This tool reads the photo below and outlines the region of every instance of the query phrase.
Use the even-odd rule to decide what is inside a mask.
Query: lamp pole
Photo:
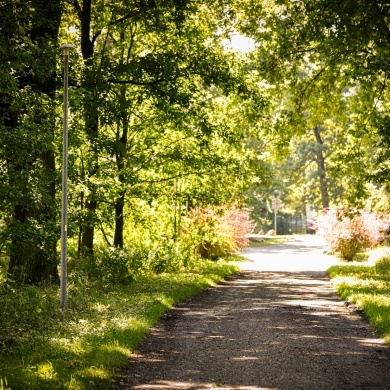
[[[280,207],[281,202],[279,198],[275,195],[273,199],[272,200],[272,207],[274,211],[274,225],[275,235],[277,231],[277,212]]]
[[[67,185],[68,175],[68,72],[69,52],[74,48],[72,45],[64,43],[60,47],[64,53],[64,93],[63,116],[63,148],[62,171],[62,201],[61,224],[61,266],[60,289],[60,307],[63,311],[66,307],[67,295],[66,289],[67,275],[67,225],[68,197],[68,189]]]
[[[275,235],[278,233],[276,233],[277,231],[277,210],[275,205],[274,212],[274,225]]]

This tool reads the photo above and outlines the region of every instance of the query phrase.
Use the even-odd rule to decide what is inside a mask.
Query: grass
[[[250,242],[249,247],[260,247],[272,245],[275,245],[283,243],[288,240],[288,236],[259,236],[259,237],[264,239],[264,241],[262,242]]]
[[[113,379],[118,370],[127,364],[130,354],[143,338],[150,327],[154,325],[165,311],[180,302],[219,282],[226,276],[235,272],[236,268],[226,262],[205,262],[190,270],[179,273],[151,274],[146,277],[139,278],[126,286],[107,286],[97,282],[93,283],[83,279],[82,275],[73,275],[68,284],[68,306],[64,312],[59,309],[58,286],[12,288],[4,283],[0,288],[0,305],[2,312],[0,319],[0,390],[31,389],[106,389],[111,387]]]
[[[376,259],[371,261],[369,257],[367,262],[364,265],[359,257],[355,262],[349,262],[344,265],[331,266],[328,270],[332,284],[342,299],[358,306],[365,314],[372,325],[381,337],[385,340],[386,344],[390,344],[390,255],[384,253],[379,258],[376,251]]]

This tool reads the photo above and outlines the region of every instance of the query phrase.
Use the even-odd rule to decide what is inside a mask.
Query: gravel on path
[[[117,379],[114,389],[215,389],[268,390],[322,389],[327,390],[390,389],[390,349],[374,333],[361,313],[352,310],[345,305],[332,290],[325,270],[337,261],[334,256],[323,255],[324,245],[317,236],[298,236],[283,244],[269,247],[249,248],[243,253],[249,261],[240,263],[241,271],[219,285],[168,311],[140,346],[128,366]]]

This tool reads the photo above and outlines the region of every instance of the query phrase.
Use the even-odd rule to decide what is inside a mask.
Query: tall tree
[[[223,51],[218,34],[218,9],[210,9],[199,3],[178,1],[160,2],[128,2],[107,6],[102,2],[94,3],[72,1],[73,9],[78,14],[81,49],[85,69],[82,81],[82,95],[84,115],[84,131],[89,147],[84,163],[84,205],[82,221],[82,246],[92,253],[96,226],[100,225],[99,220],[103,213],[115,215],[114,245],[121,247],[123,243],[125,196],[144,183],[169,180],[169,166],[181,165],[181,173],[170,171],[171,178],[182,175],[188,170],[200,170],[195,164],[205,166],[208,160],[203,161],[189,147],[185,148],[183,144],[193,145],[197,148],[207,148],[207,141],[218,128],[209,120],[206,97],[211,86],[216,86],[226,93],[233,91],[233,86],[238,85],[230,56]],[[150,180],[152,172],[155,179]]]
[[[58,214],[55,199],[55,184],[56,178],[54,141],[55,131],[56,53],[58,49],[58,35],[61,18],[61,7],[60,0],[52,0],[45,3],[37,0],[22,2],[5,2],[0,9],[2,13],[0,35],[3,68],[1,77],[0,114],[1,160],[4,167],[2,171],[1,190],[4,201],[2,205],[7,214],[7,226],[6,237],[10,237],[10,260],[8,278],[13,281],[33,284],[51,279],[58,280],[56,246],[58,238],[56,223]]]
[[[343,196],[345,201],[359,202],[362,197],[366,196],[364,189],[372,166],[369,156],[369,149],[375,147],[372,122],[375,117],[380,118],[384,112],[388,73],[387,58],[389,51],[389,10],[386,3],[374,0],[366,1],[352,1],[305,0],[301,1],[270,1],[262,4],[248,1],[242,3],[238,12],[240,22],[238,28],[259,42],[255,59],[258,68],[271,85],[276,85],[284,92],[277,112],[287,126],[275,127],[275,133],[279,132],[284,139],[292,138],[296,134],[306,134],[306,128],[315,129],[326,121],[342,121],[346,145],[343,150],[332,144],[332,164],[328,165],[328,182],[331,174],[344,185]],[[340,114],[340,104],[335,104],[336,99],[347,103],[344,114]],[[341,171],[350,176],[349,184],[342,178]]]

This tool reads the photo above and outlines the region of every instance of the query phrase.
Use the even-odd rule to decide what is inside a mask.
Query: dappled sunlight
[[[235,357],[231,358],[231,360],[236,361],[242,361],[257,360],[260,358],[256,357],[251,356],[253,357],[251,357],[244,356],[240,357]]]
[[[279,249],[271,253],[263,248],[256,248],[247,256],[252,256],[252,262],[247,263],[236,276],[222,282],[199,297],[182,304],[168,312],[142,345],[142,357],[133,361],[131,368],[132,386],[122,388],[147,389],[240,389],[244,390],[256,389],[319,388],[323,389],[364,388],[367,382],[380,389],[383,377],[377,375],[369,377],[371,371],[364,371],[376,358],[383,345],[376,342],[360,314],[344,305],[332,288],[325,270],[330,258],[321,253],[321,245],[316,248],[310,247],[298,256],[299,248],[292,244],[282,256]],[[313,251],[318,251],[319,261],[313,268]],[[317,378],[321,378],[322,385],[318,387]],[[362,368],[357,376],[356,367]],[[335,370],[335,366],[344,368]],[[271,261],[268,255],[274,256]]]
[[[55,369],[54,368],[52,362],[49,361],[38,365],[37,367],[36,374],[38,378],[46,380],[51,379],[53,379],[56,375]]]
[[[110,308],[110,304],[105,305],[105,304],[98,302],[92,306],[93,309],[100,313],[103,313],[109,310]]]
[[[134,389],[277,389],[276,383],[284,377],[284,370],[290,373],[292,386],[300,383],[300,372],[291,373],[290,360],[280,356],[294,356],[299,367],[309,366],[315,373],[322,359],[339,359],[341,363],[348,356],[359,361],[369,359],[370,349],[378,346],[369,338],[362,337],[362,318],[350,312],[337,297],[323,272],[269,272],[243,271],[234,280],[226,280],[202,296],[209,304],[195,300],[185,303],[170,311],[159,326],[152,331],[151,339],[145,342],[146,351],[132,363],[135,374],[142,377],[145,370],[151,370],[152,382],[135,384]],[[285,366],[277,377],[267,376],[267,370],[275,372],[271,366],[279,366],[281,361]],[[348,339],[354,349],[339,348],[344,339]],[[211,377],[208,373],[210,365],[216,368]],[[187,358],[192,362],[191,367],[184,365]],[[329,371],[329,382],[334,379]],[[325,375],[318,371],[315,375]],[[173,367],[167,371],[166,366]]]
[[[385,344],[383,339],[379,338],[370,338],[368,339],[357,339],[357,343],[358,342],[364,345],[375,346],[382,346],[386,348]]]
[[[272,387],[236,386],[232,387],[224,384],[214,383],[188,382],[184,381],[155,381],[157,382],[149,383],[146,385],[138,385],[131,388],[136,389],[142,390],[143,389],[151,390],[156,389],[161,390],[168,389],[166,390],[177,389],[205,390],[211,389],[214,390],[278,390],[278,387]]]
[[[86,376],[92,377],[93,378],[106,379],[110,377],[110,373],[109,370],[108,370],[102,366],[98,367],[92,366],[84,370]]]
[[[248,262],[237,263],[241,269],[246,270],[271,271],[289,271],[293,272],[300,271],[318,271],[326,269],[333,265],[342,262],[336,256],[325,254],[325,242],[320,236],[310,236],[300,237],[292,236],[287,242],[282,245],[278,245],[246,248],[242,253]],[[283,246],[283,250],[279,249]]]

